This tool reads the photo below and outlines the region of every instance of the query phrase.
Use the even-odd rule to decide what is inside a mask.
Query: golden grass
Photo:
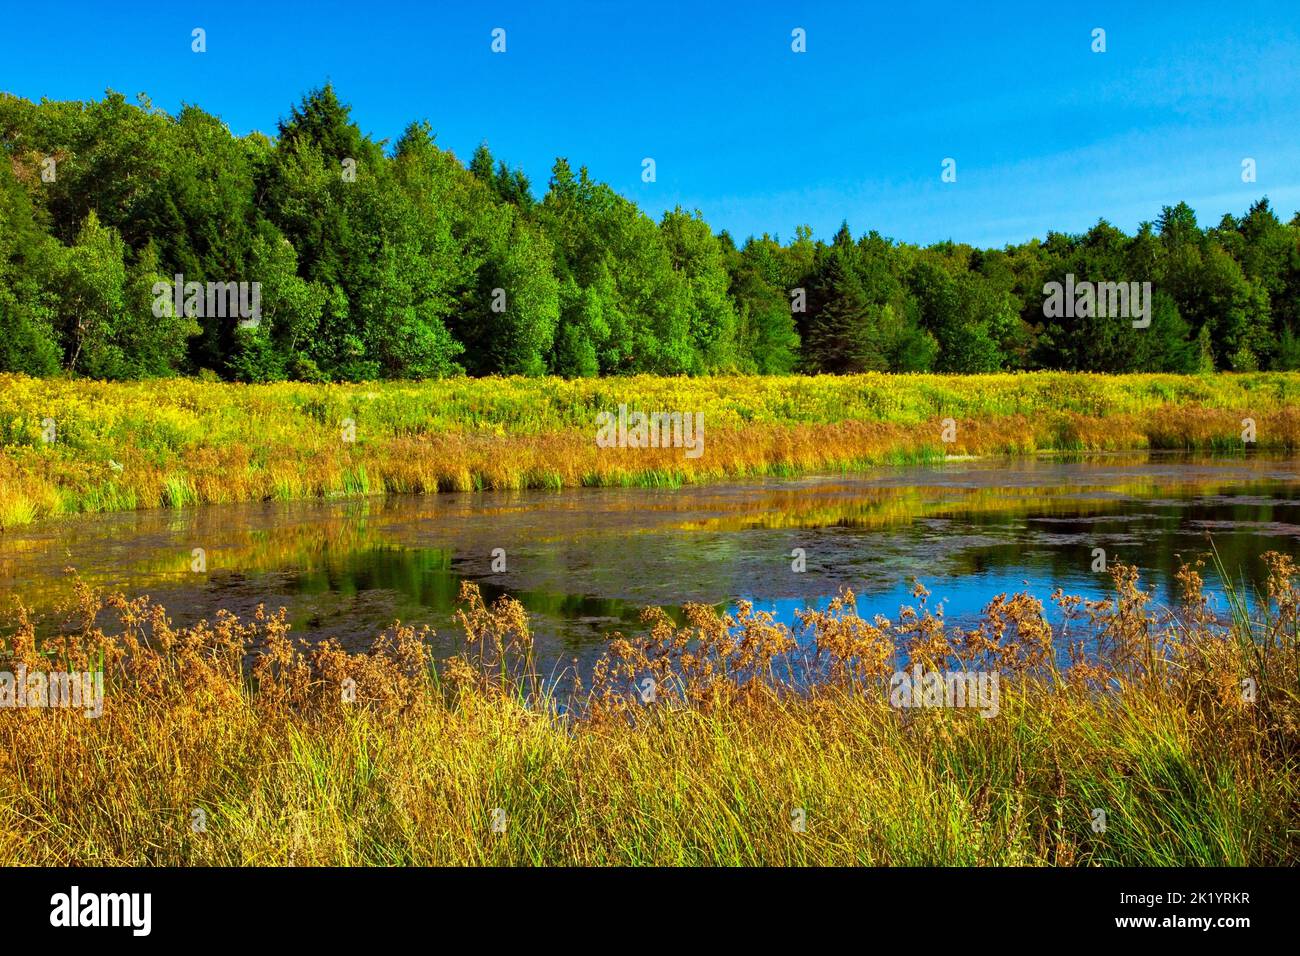
[[[615,638],[584,689],[562,699],[534,674],[527,615],[511,598],[486,606],[472,585],[462,595],[463,654],[434,665],[422,634],[396,624],[368,655],[292,642],[281,614],[173,629],[158,606],[80,590],[60,636],[37,648],[33,622],[18,609],[6,666],[106,667],[106,708],[99,719],[53,710],[0,710],[0,864],[781,864],[1136,865],[1293,864],[1299,862],[1300,726],[1296,569],[1288,558],[1269,554],[1268,611],[1224,624],[1209,612],[1196,568],[1182,570],[1183,605],[1175,611],[1153,611],[1131,568],[1116,567],[1114,597],[1102,603],[1055,597],[1097,651],[1058,660],[1040,603],[1025,595],[995,597],[977,628],[951,628],[918,587],[918,604],[892,620],[858,618],[848,594],[826,611],[804,614],[798,634],[744,605],[732,617],[689,605],[681,622],[647,609],[644,634]],[[928,669],[978,669],[1001,676],[1000,711],[992,719],[955,707],[904,711],[889,704],[887,684],[902,655]],[[644,699],[645,678],[655,680],[653,701]]]
[[[111,383],[0,375],[0,529],[51,515],[220,502],[482,489],[552,488],[582,485],[658,485],[935,460],[951,455],[1013,455],[1039,452],[1160,448],[1242,450],[1243,419],[1255,422],[1258,448],[1292,449],[1300,445],[1300,420],[1293,402],[1300,376],[1292,373],[1200,376],[1034,373],[971,376],[885,375],[802,377],[625,378],[586,380],[499,378],[354,385],[283,384],[256,386],[177,380]],[[621,405],[647,412],[704,412],[705,450],[700,458],[686,458],[682,449],[601,449],[595,444],[596,414]],[[955,441],[943,441],[943,422],[952,418]],[[355,423],[355,441],[344,441],[346,422]]]

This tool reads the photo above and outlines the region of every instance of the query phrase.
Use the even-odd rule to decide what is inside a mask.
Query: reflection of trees
[[[276,506],[271,514],[252,505],[123,516],[111,528],[73,527],[66,545],[88,557],[81,576],[95,586],[131,592],[183,588],[236,571],[244,576],[289,572],[288,589],[311,595],[389,591],[441,618],[452,612],[462,578],[475,578],[490,598],[510,591],[532,613],[553,619],[634,622],[642,604],[674,604],[681,591],[670,582],[700,582],[708,600],[740,598],[788,564],[776,540],[788,529],[841,528],[854,544],[887,538],[893,555],[917,554],[950,530],[954,540],[922,576],[963,577],[1010,570],[1041,580],[1077,581],[1090,574],[1092,547],[1106,548],[1108,560],[1135,564],[1148,584],[1159,583],[1158,599],[1172,604],[1176,597],[1173,578],[1181,559],[1192,560],[1210,550],[1209,538],[1191,524],[1206,521],[1226,569],[1254,584],[1266,576],[1260,555],[1269,549],[1297,554],[1295,536],[1261,534],[1290,512],[1276,500],[1295,501],[1297,492],[1274,481],[1202,481],[1127,474],[1115,466],[1114,481],[1076,470],[1058,484],[1027,471],[1017,477],[1028,486],[997,487],[998,471],[968,472],[969,486],[917,470],[918,485],[870,485],[851,479],[787,485],[689,489],[669,495],[609,491],[597,496],[455,496],[437,509],[438,547],[403,547],[397,541],[430,517],[389,499],[322,507]],[[487,575],[485,541],[530,541],[525,564],[510,549],[512,578]],[[17,595],[40,610],[52,608],[72,591],[58,567],[49,566],[36,592]],[[190,547],[208,546],[208,578],[190,573]],[[836,579],[859,573],[856,557],[844,554]],[[25,563],[21,537],[5,555],[18,568]],[[633,590],[637,601],[596,596]],[[640,578],[636,589],[626,587],[629,572]],[[1202,572],[1213,585],[1216,576],[1209,564]],[[1221,500],[1251,494],[1260,500]],[[760,542],[750,534],[771,530]]]
[[[1274,503],[1222,502],[1207,500],[1205,496],[1190,496],[1178,505],[1161,505],[1139,501],[1133,509],[1147,515],[1139,521],[1126,520],[1122,513],[1106,521],[1097,507],[1074,507],[1073,522],[1061,507],[1043,509],[1045,514],[1062,519],[1043,526],[1029,520],[1010,541],[955,551],[948,558],[950,572],[958,576],[999,569],[1026,568],[1041,576],[1059,579],[1076,578],[1091,566],[1093,547],[1105,548],[1108,562],[1120,561],[1137,566],[1146,584],[1158,583],[1158,598],[1170,603],[1178,599],[1174,576],[1182,563],[1206,558],[1202,573],[1212,585],[1218,579],[1210,560],[1211,540],[1228,572],[1253,585],[1262,585],[1268,573],[1261,555],[1270,550],[1297,555],[1297,542],[1294,534],[1267,535],[1260,532],[1279,520]],[[1003,518],[986,513],[967,516],[970,526],[1005,531]],[[1078,538],[1078,545],[1068,547],[1035,539],[1042,532]],[[1214,495],[1259,492],[1259,487],[1215,489]],[[1273,489],[1271,494],[1293,501],[1294,491]],[[1193,522],[1224,523],[1203,531],[1190,526]],[[1136,535],[1141,541],[1125,540]]]

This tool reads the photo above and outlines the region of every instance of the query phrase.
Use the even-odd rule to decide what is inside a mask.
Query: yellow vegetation
[[[870,374],[840,377],[635,377],[583,380],[497,378],[352,385],[283,384],[251,386],[176,379],[116,384],[0,375],[0,529],[51,515],[244,500],[277,500],[399,492],[597,485],[658,485],[943,459],[947,455],[1014,455],[1040,452],[1161,448],[1243,450],[1243,420],[1254,421],[1258,448],[1291,449],[1300,444],[1300,421],[1293,402],[1300,376],[1290,373],[1202,376],[1031,373],[964,376]],[[688,459],[681,449],[601,449],[595,443],[596,415],[621,405],[645,412],[703,412],[705,431],[704,455]],[[944,441],[944,419],[952,419],[951,442]]]
[[[681,624],[649,608],[643,634],[615,638],[585,688],[561,696],[534,672],[527,615],[508,597],[486,607],[473,585],[462,593],[463,653],[434,666],[423,634],[397,623],[367,655],[292,641],[280,612],[173,629],[161,607],[79,589],[62,634],[38,648],[33,622],[18,609],[6,667],[105,668],[105,706],[99,719],[64,710],[0,709],[0,864],[670,864],[1254,865],[1299,863],[1300,731],[1296,568],[1288,557],[1271,555],[1266,611],[1223,624],[1209,611],[1195,567],[1180,572],[1184,601],[1176,611],[1154,610],[1131,568],[1114,568],[1114,597],[1097,603],[1058,594],[1056,600],[1097,647],[1059,660],[1040,603],[1026,595],[998,596],[969,631],[948,625],[918,585],[917,604],[892,620],[859,618],[847,593],[825,611],[805,613],[796,633],[744,604],[734,616],[687,605]],[[906,665],[995,672],[1002,681],[998,715],[948,707],[905,710],[890,705],[888,680],[906,655]]]

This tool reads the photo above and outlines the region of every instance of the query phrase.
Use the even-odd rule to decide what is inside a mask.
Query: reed
[[[856,376],[563,379],[492,378],[349,385],[281,384],[254,386],[176,379],[121,383],[0,375],[0,529],[54,515],[237,501],[591,485],[670,487],[725,478],[853,470],[875,465],[932,462],[953,455],[1022,455],[1048,451],[1144,449],[1244,450],[1243,419],[1255,421],[1258,448],[1291,450],[1300,444],[1300,421],[1292,399],[1300,389],[1300,375],[1289,373],[1201,376],[1028,373],[966,376],[869,374]],[[704,454],[688,459],[681,449],[598,448],[595,416],[621,404],[646,412],[703,412],[705,425]],[[955,426],[945,442],[944,419]]]
[[[14,610],[5,667],[105,668],[106,688],[101,718],[58,710],[0,709],[0,864],[145,865],[641,864],[1098,865],[1294,865],[1300,861],[1300,675],[1295,564],[1271,553],[1265,600],[1244,621],[1213,614],[1196,567],[1183,567],[1181,606],[1157,609],[1131,568],[1115,566],[1113,596],[1097,601],[1056,594],[1070,627],[1062,651],[1037,601],[1026,595],[996,595],[973,628],[950,627],[924,591],[894,619],[860,619],[848,592],[824,611],[807,612],[793,630],[743,604],[731,615],[693,604],[676,616],[648,608],[640,633],[616,638],[582,686],[565,690],[535,672],[527,614],[509,597],[487,606],[472,585],[460,597],[461,654],[431,661],[426,634],[396,623],[365,655],[294,641],[280,611],[174,629],[161,606],[78,587],[58,635],[37,646],[36,623],[22,607]],[[996,672],[1002,688],[996,717],[953,706],[904,710],[891,701],[891,673],[916,666]]]

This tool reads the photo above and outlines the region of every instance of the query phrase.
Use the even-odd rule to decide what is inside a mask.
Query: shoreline
[[[248,501],[362,498],[376,494],[590,487],[663,487],[967,460],[1132,451],[1289,452],[1300,446],[1300,373],[1117,376],[1046,372],[969,376],[901,375],[589,379],[457,379],[353,385],[245,385],[176,379],[115,383],[0,375],[0,530],[59,515]],[[680,448],[601,448],[597,441],[599,413],[617,405],[702,413],[706,432],[703,455],[688,458]]]
[[[82,613],[116,612],[119,628],[72,628],[61,643],[63,666],[105,670],[105,709],[94,719],[52,707],[0,712],[0,821],[0,858],[52,865],[490,865],[714,864],[1140,866],[1295,865],[1295,740],[1295,564],[1275,554],[1270,586],[1286,599],[1258,624],[1209,618],[1199,575],[1185,567],[1179,614],[1149,606],[1134,569],[1116,565],[1112,601],[1077,606],[1114,634],[1108,649],[1060,668],[1045,651],[1042,604],[1023,595],[996,599],[978,632],[944,628],[918,588],[915,612],[869,623],[851,611],[852,593],[808,618],[824,679],[800,692],[780,663],[793,649],[791,631],[746,607],[723,617],[704,605],[686,605],[683,622],[650,610],[632,642],[615,636],[577,711],[566,710],[534,668],[528,614],[510,597],[486,604],[475,585],[462,588],[459,604],[466,639],[459,656],[434,664],[423,631],[395,623],[366,654],[294,643],[278,613],[174,629],[160,604],[82,593]],[[924,665],[926,696],[954,674],[986,678],[988,698],[895,699],[897,651]],[[46,667],[28,620],[23,620],[4,666]],[[86,797],[112,784],[120,796],[111,807]],[[159,763],[182,742],[198,757]],[[244,651],[259,644],[249,669]]]

